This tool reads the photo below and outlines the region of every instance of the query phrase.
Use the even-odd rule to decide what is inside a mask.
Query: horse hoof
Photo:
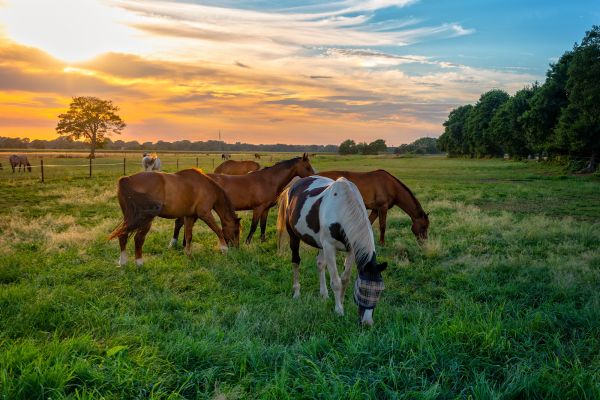
[[[176,246],[177,244],[177,240],[175,239],[171,239],[171,241],[169,243],[168,248],[172,248]]]
[[[144,262],[143,263],[143,259],[136,259],[135,262],[137,267],[142,267]]]
[[[323,300],[327,300],[329,297],[329,295],[326,291],[325,293],[321,292],[320,295]]]
[[[340,316],[344,316],[344,310],[343,308],[341,309],[336,308],[335,311],[336,314]]]

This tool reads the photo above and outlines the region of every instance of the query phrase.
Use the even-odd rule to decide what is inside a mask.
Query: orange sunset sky
[[[481,29],[471,20],[440,12],[434,16],[425,8],[432,3],[403,0],[344,1],[323,3],[224,2],[132,0],[0,0],[0,136],[54,139],[58,113],[65,112],[72,96],[91,95],[113,100],[128,126],[118,139],[143,141],[216,139],[220,129],[226,142],[313,144],[338,144],[346,138],[369,141],[382,137],[390,145],[406,144],[421,136],[438,136],[449,110],[459,105],[476,101],[481,93],[492,88],[503,88],[510,93],[535,80],[542,80],[550,58],[536,60],[539,70],[520,65],[490,65],[472,60],[484,58],[485,47],[475,40]],[[587,26],[583,26],[567,43],[579,39]],[[479,54],[461,54],[470,48],[481,50]]]

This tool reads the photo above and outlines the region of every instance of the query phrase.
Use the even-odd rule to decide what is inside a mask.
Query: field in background
[[[388,245],[377,252],[391,265],[384,274],[386,286],[372,329],[360,329],[350,293],[346,297],[346,316],[336,317],[331,300],[320,300],[314,250],[303,248],[301,273],[302,299],[292,300],[290,253],[277,254],[274,236],[275,212],[270,213],[266,243],[254,243],[223,255],[216,250],[216,238],[201,222],[195,225],[191,259],[166,247],[172,233],[172,221],[156,220],[145,244],[145,267],[117,268],[118,243],[104,240],[121,217],[114,190],[123,167],[89,179],[86,170],[68,169],[41,185],[35,173],[25,179],[0,170],[0,396],[7,398],[243,398],[563,398],[599,398],[600,390],[600,177],[564,175],[559,166],[494,160],[456,160],[437,157],[399,158],[319,155],[311,161],[317,170],[338,169],[369,170],[383,167],[401,179],[413,190],[431,217],[430,241],[421,249],[412,237],[408,216],[395,207],[388,217]],[[199,167],[212,171],[212,157],[199,158]],[[53,158],[51,163],[80,163],[86,159]],[[139,156],[134,156],[128,173],[139,171]],[[251,214],[241,213],[246,234]],[[173,162],[172,155],[159,153],[163,162]],[[194,158],[179,168],[196,165]],[[101,157],[98,163],[121,158]],[[275,153],[273,162],[287,156]]]

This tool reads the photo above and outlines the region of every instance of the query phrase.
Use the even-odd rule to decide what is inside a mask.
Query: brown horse
[[[229,160],[231,157],[231,155],[227,153],[222,153],[222,160]]]
[[[255,153],[254,155],[255,159],[259,159],[259,160],[261,159],[261,155],[259,153]]]
[[[231,200],[235,210],[253,210],[252,224],[246,242],[249,245],[260,218],[261,240],[266,241],[265,230],[269,209],[275,205],[279,195],[290,181],[297,176],[304,177],[313,175],[314,172],[306,152],[303,156],[280,162],[270,167],[264,168],[250,174],[240,175],[209,174],[224,190]],[[182,219],[176,219],[173,237],[171,245],[177,243],[179,233],[182,223]]]
[[[239,175],[243,175],[257,170],[261,167],[259,164],[253,161],[243,161],[227,160],[219,165],[214,171],[215,174]]]
[[[109,235],[109,240],[118,237],[121,251],[120,265],[127,264],[126,246],[129,236],[135,232],[135,245],[136,265],[142,265],[142,245],[155,217],[170,218],[183,218],[185,226],[186,254],[191,255],[191,246],[192,227],[197,218],[201,219],[217,234],[222,251],[229,246],[239,246],[239,238],[240,224],[230,200],[221,187],[199,169],[187,169],[174,173],[143,172],[120,178],[118,186],[118,198],[123,214],[123,222]],[[215,210],[221,221],[222,230],[217,224],[210,210]]]
[[[23,168],[23,172],[25,172],[26,167],[30,173],[32,170],[31,165],[25,155],[16,155],[14,154],[9,157],[9,161],[11,165],[12,169],[13,174],[14,173],[17,166],[19,167],[18,171],[21,172],[21,168]]]
[[[399,206],[403,210],[408,214],[412,221],[412,231],[418,241],[427,239],[429,223],[428,214],[424,212],[418,200],[407,186],[388,172],[382,169],[368,172],[334,171],[330,171],[320,172],[319,175],[335,179],[344,176],[357,186],[362,196],[366,208],[372,210],[369,219],[372,224],[379,217],[380,237],[380,244],[385,245],[385,235],[387,211],[395,205]]]

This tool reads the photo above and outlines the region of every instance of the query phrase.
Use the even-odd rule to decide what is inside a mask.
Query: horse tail
[[[131,187],[131,177],[123,177],[119,179],[118,188],[118,198],[123,214],[123,219],[120,223],[109,236],[108,241],[125,234],[129,235],[148,224],[153,218],[159,215],[162,208],[162,204],[149,198],[147,194],[134,191]]]
[[[278,252],[282,252],[284,243],[284,240],[288,238],[286,230],[286,218],[290,187],[289,186],[283,190],[278,199],[278,214],[276,227],[277,237],[277,246]]]

